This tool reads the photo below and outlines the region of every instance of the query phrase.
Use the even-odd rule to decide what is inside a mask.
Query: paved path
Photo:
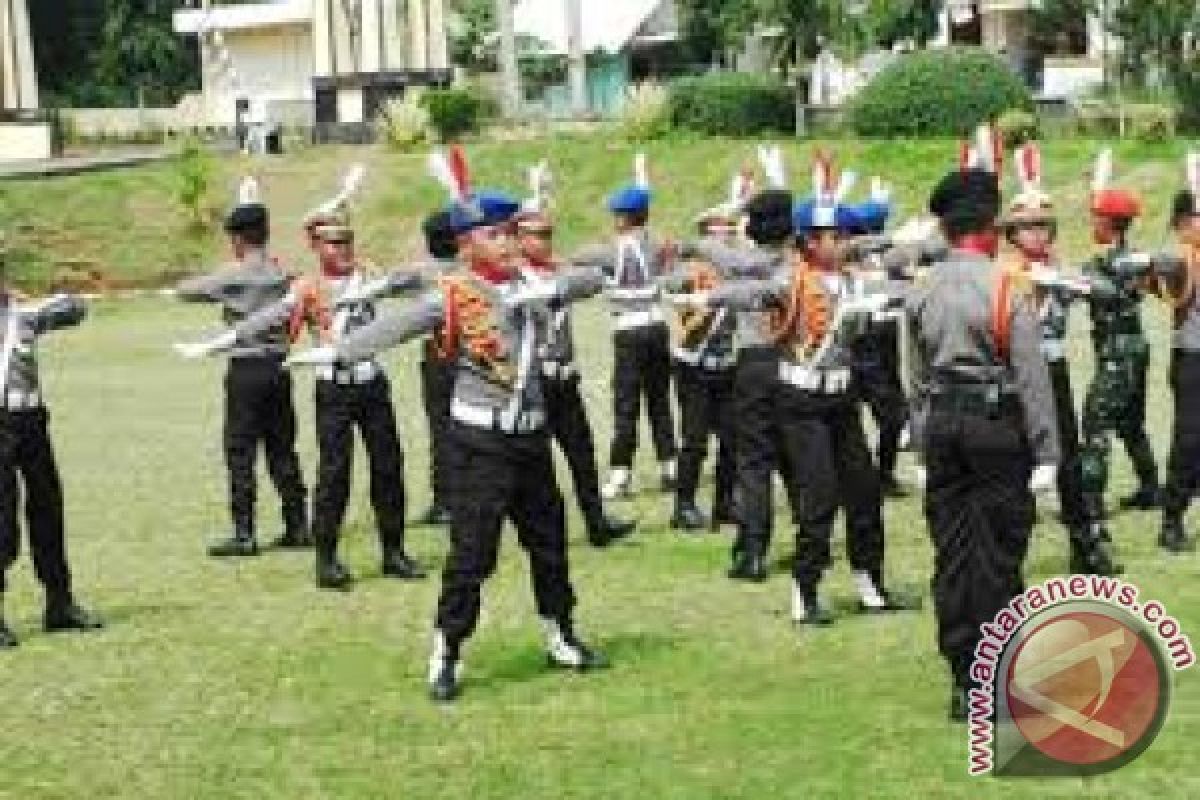
[[[26,179],[78,174],[87,172],[136,166],[169,158],[173,151],[164,147],[152,147],[76,156],[67,156],[45,160],[29,161],[0,161],[0,179]]]

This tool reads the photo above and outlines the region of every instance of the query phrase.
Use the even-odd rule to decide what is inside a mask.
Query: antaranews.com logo
[[[1159,601],[1139,602],[1139,588],[1116,578],[1078,575],[1047,580],[1014,598],[983,630],[970,675],[976,684],[969,692],[969,774],[1008,776],[1083,776],[1109,772],[1130,763],[1152,744],[1165,720],[1170,700],[1172,672],[1192,667],[1195,658],[1190,641]]]

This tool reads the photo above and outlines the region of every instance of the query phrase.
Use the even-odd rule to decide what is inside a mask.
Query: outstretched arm
[[[81,298],[68,294],[57,294],[37,306],[31,311],[34,329],[39,335],[52,331],[78,325],[86,316],[87,311],[86,306]]]
[[[186,302],[205,303],[212,303],[221,302],[228,293],[230,286],[227,273],[224,271],[184,280],[177,285],[175,292],[179,299]]]
[[[365,360],[384,350],[389,349],[426,333],[434,332],[445,320],[445,295],[440,289],[428,292],[406,307],[387,311],[370,323],[346,335],[332,347],[336,359],[351,363]]]

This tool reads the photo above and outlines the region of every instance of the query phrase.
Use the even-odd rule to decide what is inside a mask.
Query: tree
[[[1131,78],[1144,85],[1149,77],[1147,67],[1155,67],[1157,81],[1173,85],[1185,65],[1185,34],[1200,31],[1200,6],[1193,0],[1111,0],[1106,4],[1110,10],[1109,29],[1122,40],[1120,64],[1122,74]]]

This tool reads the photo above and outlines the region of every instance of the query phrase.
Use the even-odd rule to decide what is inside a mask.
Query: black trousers
[[[791,496],[796,535],[795,581],[802,589],[815,590],[824,570],[832,564],[830,542],[838,508],[845,509],[848,553],[851,569],[882,574],[884,550],[884,532],[880,483],[863,431],[859,404],[852,395],[818,395],[784,385],[779,390],[778,420],[781,434],[783,474]]]
[[[318,380],[315,387],[316,423],[319,452],[318,477],[314,495],[313,529],[318,548],[331,555],[335,550],[348,502],[354,452],[354,430],[358,429],[366,449],[369,466],[370,498],[384,552],[403,547],[405,532],[405,494],[403,453],[392,406],[389,382],[385,376],[380,375],[371,382],[359,385],[339,385],[330,381]]]
[[[735,475],[734,456],[734,414],[733,409],[734,375],[732,370],[708,371],[692,365],[675,362],[675,387],[679,405],[682,443],[678,465],[677,504],[683,506],[694,504],[710,435],[715,435],[718,441],[714,503],[714,509],[731,509]]]
[[[1048,362],[1048,366],[1054,398],[1056,418],[1061,450],[1061,459],[1057,474],[1057,489],[1059,497],[1063,523],[1070,528],[1096,521],[1096,510],[1089,510],[1086,505],[1080,451],[1079,425],[1076,413],[1069,366],[1065,359]]]
[[[1167,467],[1167,479],[1164,503],[1166,511],[1171,514],[1183,514],[1200,486],[1200,352],[1189,352],[1176,349],[1172,354],[1170,369],[1170,381],[1173,392],[1174,420],[1170,451]]]
[[[671,460],[677,455],[670,397],[670,379],[671,361],[668,329],[665,322],[616,332],[614,336],[613,395],[613,437],[610,454],[610,466],[631,468],[636,450],[641,401],[645,398],[656,455],[660,462]]]
[[[232,358],[225,379],[225,408],[224,447],[230,482],[230,504],[234,525],[252,530],[256,497],[255,461],[259,444],[263,446],[270,476],[280,496],[286,517],[303,509],[307,497],[295,445],[296,426],[291,377],[281,366],[283,357]]]
[[[777,424],[776,394],[779,383],[780,355],[775,347],[753,347],[740,350],[735,371],[733,406],[735,417],[735,502],[738,525],[738,536],[734,546],[735,552],[747,546],[758,547],[765,553],[769,545],[772,528],[773,507],[772,476],[778,464],[780,436]]]
[[[861,395],[869,408],[878,430],[877,463],[880,475],[889,480],[894,476],[898,455],[900,437],[909,416],[909,406],[901,380],[897,325],[894,321],[873,323],[872,331],[859,342],[855,349],[855,377]]]
[[[1022,569],[1034,521],[1034,499],[1028,487],[1034,460],[1023,427],[1021,412],[1014,401],[994,416],[932,410],[925,429],[925,464],[927,471],[925,514],[935,548],[933,586],[939,648],[960,685],[969,686],[969,670],[980,635],[980,625],[993,619],[1002,607],[1023,590]]]
[[[593,435],[582,395],[579,389],[580,377],[576,375],[566,379],[545,379],[542,383],[546,406],[548,430],[564,455],[571,475],[576,499],[589,529],[602,525],[604,511],[601,496]]]
[[[453,392],[455,370],[453,363],[437,357],[431,344],[427,342],[425,354],[420,366],[422,400],[428,426],[430,451],[429,456],[430,480],[434,507],[446,507],[449,482],[446,469],[447,458],[445,453],[448,427],[450,423],[449,409]]]
[[[21,535],[17,512],[20,495],[18,475],[24,490],[24,507],[29,541],[36,575],[50,597],[67,597],[71,590],[71,578],[66,559],[62,487],[48,430],[48,413],[44,410],[20,412],[0,412],[0,594],[6,589],[5,574],[18,557]]]
[[[528,556],[538,615],[568,622],[576,599],[569,580],[564,504],[555,479],[547,434],[511,435],[473,428],[452,421],[450,432],[452,468],[460,487],[451,496],[451,547],[443,572],[435,623],[453,652],[474,631],[480,611],[481,585],[494,572],[504,520],[512,520],[519,540]]]

